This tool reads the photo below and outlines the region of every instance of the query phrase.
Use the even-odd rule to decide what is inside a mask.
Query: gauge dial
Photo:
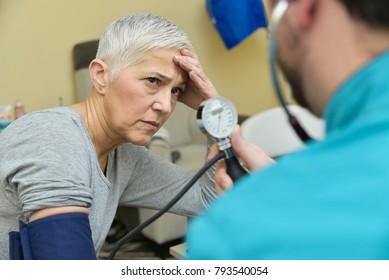
[[[225,98],[221,97],[217,97],[210,99],[206,100],[199,108],[197,114],[197,122],[200,129],[205,133],[216,139],[226,138],[231,135],[232,132],[237,123],[237,112],[235,107],[232,102]]]

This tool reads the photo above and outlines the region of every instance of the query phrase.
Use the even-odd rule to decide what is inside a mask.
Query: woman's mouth
[[[159,122],[151,121],[141,121],[146,124],[151,130],[156,131],[158,130],[160,125]]]

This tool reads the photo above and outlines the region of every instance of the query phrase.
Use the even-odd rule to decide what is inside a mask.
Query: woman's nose
[[[152,108],[155,110],[160,111],[164,113],[170,113],[172,109],[172,105],[171,103],[172,99],[172,95],[170,91],[171,90],[165,90],[167,91],[159,92],[156,99],[154,100]]]

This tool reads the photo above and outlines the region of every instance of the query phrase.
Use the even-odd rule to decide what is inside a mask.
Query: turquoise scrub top
[[[330,101],[325,111],[326,133],[325,141],[311,141],[304,150],[285,156],[274,165],[240,179],[233,188],[214,202],[211,207],[192,220],[188,227],[187,241],[188,259],[243,259],[294,260],[389,259],[389,52],[386,52],[368,63],[339,88]]]

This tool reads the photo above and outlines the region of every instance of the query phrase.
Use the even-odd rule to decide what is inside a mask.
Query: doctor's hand
[[[258,146],[251,143],[244,139],[241,133],[239,124],[237,125],[234,130],[231,136],[231,143],[235,153],[244,167],[251,172],[262,168],[274,163],[275,161],[271,157],[267,156],[263,150]],[[216,191],[219,195],[233,186],[233,182],[231,178],[227,173],[227,168],[224,160],[220,160],[216,165],[215,179],[216,183]],[[209,154],[207,158],[210,159],[217,155],[219,152],[217,144],[213,145]]]

